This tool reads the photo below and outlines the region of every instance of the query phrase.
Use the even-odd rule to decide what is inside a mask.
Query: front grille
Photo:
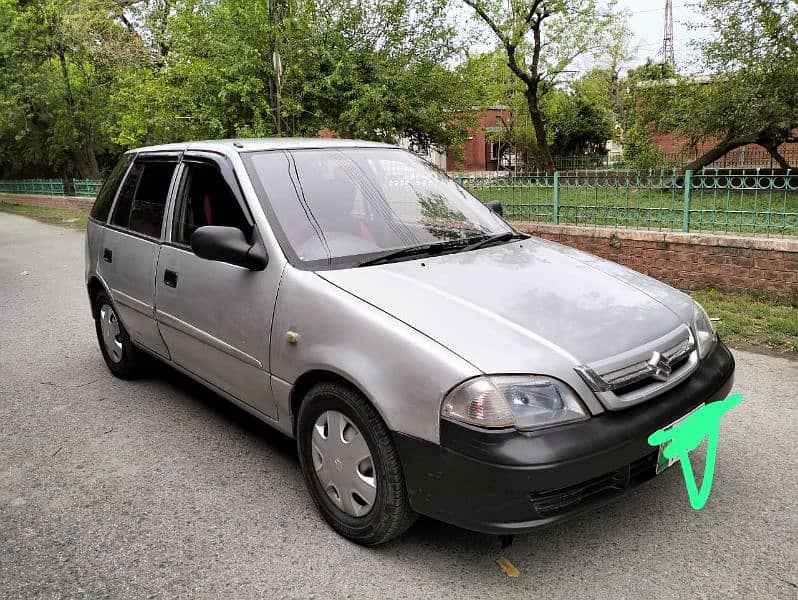
[[[655,475],[657,456],[657,450],[613,472],[612,472],[569,487],[530,493],[530,499],[534,508],[541,518],[552,517],[564,514],[592,502],[598,501],[602,498],[619,492],[630,486],[647,480]]]
[[[688,378],[698,366],[698,357],[692,332],[685,324],[658,339],[626,352],[574,368],[608,410],[618,410],[627,408],[654,398],[679,384]]]
[[[618,396],[623,396],[631,393],[649,385],[658,383],[658,382],[650,377],[643,379],[627,385],[616,388],[612,391]],[[689,354],[684,354],[671,363],[672,373],[678,374],[678,370],[689,360]]]

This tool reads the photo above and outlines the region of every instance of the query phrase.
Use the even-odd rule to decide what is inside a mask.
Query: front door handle
[[[103,254],[103,259],[105,262],[112,263],[112,252],[109,248],[105,248]]]
[[[171,270],[166,269],[164,275],[164,284],[169,287],[176,288],[177,284],[177,273]]]

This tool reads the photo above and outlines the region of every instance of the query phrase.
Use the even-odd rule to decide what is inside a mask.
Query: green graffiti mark
[[[678,458],[684,477],[690,503],[693,509],[700,510],[708,500],[713,481],[721,416],[742,401],[742,394],[735,394],[724,400],[710,403],[701,407],[691,414],[681,423],[656,431],[648,437],[648,443],[653,446],[658,446],[664,443],[663,456],[668,459]],[[689,456],[689,452],[697,448],[706,436],[708,440],[703,477],[700,490],[698,489]]]

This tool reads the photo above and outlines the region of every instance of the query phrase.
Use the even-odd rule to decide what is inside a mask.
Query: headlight
[[[520,430],[538,429],[587,419],[588,415],[573,390],[563,382],[545,376],[492,376],[473,379],[458,385],[444,399],[441,409],[442,416],[482,427],[493,428],[515,427]]]
[[[717,336],[713,326],[709,318],[703,308],[696,302],[694,302],[694,307],[693,326],[695,334],[699,357],[702,359],[707,356],[714,346],[717,340]]]

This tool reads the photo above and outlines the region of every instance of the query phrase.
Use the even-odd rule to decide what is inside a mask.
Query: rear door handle
[[[176,288],[177,284],[177,273],[171,270],[166,269],[164,275],[164,284],[169,287]]]
[[[105,248],[103,254],[103,259],[105,262],[112,263],[112,252],[109,248]]]

